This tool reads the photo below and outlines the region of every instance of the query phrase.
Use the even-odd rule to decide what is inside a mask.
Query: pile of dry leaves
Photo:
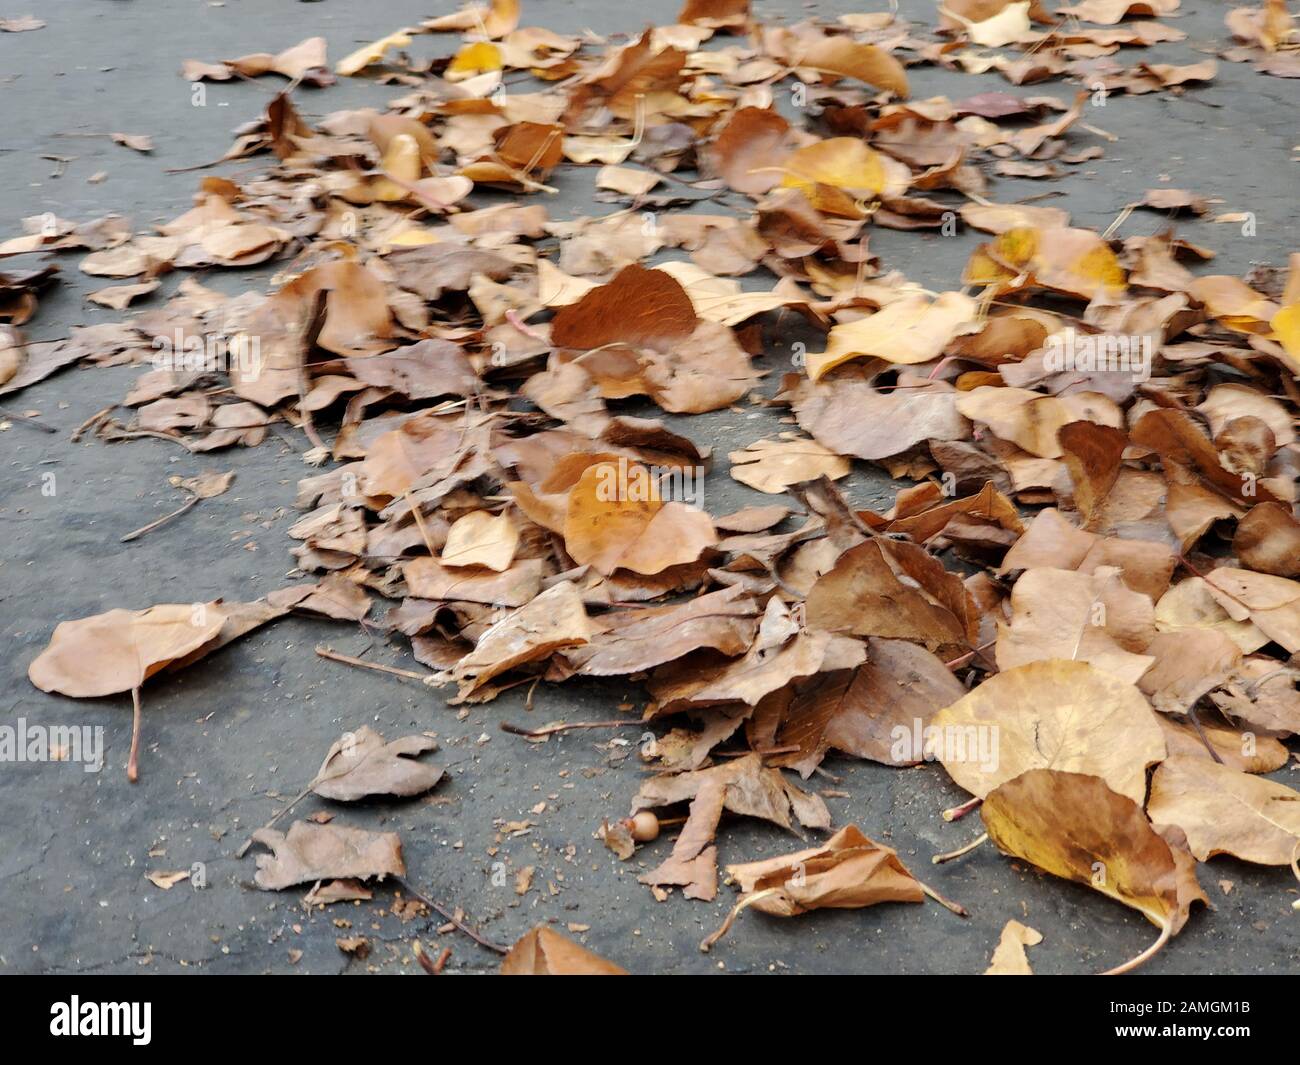
[[[676,23],[618,42],[521,26],[517,0],[500,0],[398,31],[330,66],[320,37],[280,52],[185,64],[191,81],[278,75],[291,81],[223,158],[274,157],[258,179],[201,178],[192,210],[145,233],[113,217],[85,223],[36,218],[0,254],[82,251],[81,271],[112,281],[93,298],[118,310],[151,296],[167,272],[279,262],[271,290],[224,295],[188,277],[168,301],[54,344],[25,344],[19,333],[56,266],[0,275],[5,394],[74,362],[152,364],[125,399],[79,430],[113,441],[149,435],[197,452],[259,444],[272,432],[307,441],[293,556],[307,582],[254,601],[156,606],[61,623],[29,672],[35,686],[76,697],[132,692],[139,726],[141,687],[294,610],[404,635],[426,672],[391,670],[453,691],[452,704],[486,703],[513,686],[617,676],[645,682],[652,768],[625,819],[591,817],[621,859],[674,823],[682,829],[643,882],[654,895],[714,899],[724,814],[831,831],[823,797],[801,786],[831,751],[899,767],[936,760],[963,790],[999,850],[1135,908],[1158,928],[1160,948],[1204,901],[1196,866],[1220,854],[1299,872],[1300,793],[1263,776],[1283,766],[1300,723],[1300,523],[1296,517],[1300,356],[1300,258],[1245,279],[1193,270],[1215,254],[1173,235],[1124,238],[1073,226],[1064,207],[992,201],[988,174],[1047,176],[1101,153],[1072,142],[1091,92],[1179,92],[1215,76],[1214,59],[1181,67],[1140,62],[1141,49],[1185,36],[1165,21],[1180,0],[1088,0],[1052,13],[1036,0],[950,0],[930,28],[882,12],[786,26],[754,23],[745,0],[688,0]],[[938,899],[888,848],[848,824],[811,849],[725,867],[745,907],[786,918],[815,909]],[[364,880],[405,875],[397,835],[302,821],[257,832],[259,886],[314,884],[315,901],[369,896]],[[785,501],[717,515],[694,504],[714,456],[660,420],[625,413],[649,404],[678,415],[752,404],[780,408],[791,429],[730,454],[732,478]],[[339,739],[306,790],[339,801],[428,791],[441,773],[418,759],[434,742],[361,731]],[[873,226],[944,234],[966,226],[987,234],[950,291],[932,292],[883,267],[868,245]],[[1228,14],[1231,58],[1283,77],[1300,73],[1300,39],[1281,0]],[[909,69],[926,63],[1028,85],[1063,77],[1085,85],[1077,94],[909,98]],[[385,110],[336,111],[311,124],[293,101],[348,76],[379,77],[399,90]],[[507,972],[620,971],[543,927],[514,947]],[[614,213],[563,222],[547,215],[553,174],[587,166]],[[764,331],[797,318],[825,337],[765,392]],[[859,460],[909,482],[885,513],[853,508],[835,487]],[[1011,922],[992,971],[1021,971],[1035,930]],[[431,32],[464,35],[451,58],[412,60],[403,49]],[[1166,188],[1127,208],[1205,213],[1205,199]],[[229,479],[178,484],[195,504]],[[472,209],[466,198],[486,188],[515,194]]]

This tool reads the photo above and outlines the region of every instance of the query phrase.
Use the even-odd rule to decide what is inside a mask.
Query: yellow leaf
[[[390,48],[406,46],[411,43],[411,39],[405,30],[399,30],[379,40],[364,46],[342,59],[335,67],[336,73],[345,76],[354,75],[367,66],[380,61]]]
[[[977,312],[975,301],[961,293],[946,291],[933,300],[922,294],[907,296],[858,321],[836,326],[829,333],[827,351],[808,355],[807,369],[811,379],[817,380],[830,370],[851,359],[863,356],[877,357],[893,363],[906,365],[927,362],[938,357],[953,338],[974,322]]]
[[[459,51],[448,66],[445,75],[448,81],[464,80],[482,73],[503,69],[500,50],[496,45],[489,42],[477,42],[466,46]]]

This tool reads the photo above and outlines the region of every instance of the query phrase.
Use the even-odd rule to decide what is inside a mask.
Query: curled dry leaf
[[[790,815],[792,811],[801,824],[809,828],[829,828],[830,816],[823,800],[815,794],[804,792],[786,779],[779,770],[765,767],[760,755],[752,753],[719,766],[687,773],[652,778],[644,783],[634,799],[632,813],[694,799],[702,788],[721,785],[723,808],[737,814],[769,820],[787,829],[791,828]]]
[[[728,457],[732,464],[730,472],[734,479],[760,491],[772,494],[781,493],[791,485],[827,476],[834,480],[846,476],[850,471],[850,462],[812,440],[799,439],[796,434],[784,433],[781,440],[759,440],[743,450],[730,453]]]
[[[588,467],[570,492],[563,530],[566,549],[577,563],[588,564],[607,576],[620,568],[643,574],[657,574],[672,566],[693,562],[718,539],[709,514],[682,502],[663,500],[659,486],[643,466],[603,462]]]
[[[965,651],[974,641],[977,609],[957,576],[945,571],[941,563],[917,545],[875,537],[844,552],[830,570],[816,580],[807,596],[806,615],[809,626],[833,632],[914,640],[939,653],[949,650]]]
[[[1182,848],[1167,841],[1152,828],[1138,802],[1109,788],[1103,779],[1092,775],[1037,767],[1007,781],[987,795],[980,811],[991,840],[1005,853],[1023,859],[1052,874],[1088,886],[1139,911],[1162,931],[1154,946],[1112,972],[1126,971],[1148,959],[1185,926],[1193,902],[1209,903],[1197,881],[1194,861]]]
[[[554,585],[522,607],[488,627],[479,638],[474,650],[455,664],[450,675],[460,683],[460,697],[463,698],[497,676],[525,664],[547,658],[556,651],[585,644],[595,629],[588,619],[580,596],[572,583],[564,580]]]
[[[749,907],[773,916],[790,917],[821,908],[858,909],[886,902],[924,903],[925,892],[892,849],[867,838],[856,826],[848,825],[836,832],[824,845],[765,860],[726,866],[728,874],[737,882],[744,894],[722,927],[704,941],[701,948],[707,950],[727,931],[738,912]]]
[[[908,78],[901,63],[886,51],[874,45],[856,42],[847,37],[824,37],[805,48],[798,48],[793,65],[800,68],[816,70],[819,74],[853,78],[875,87],[888,90],[905,99],[909,94]]]
[[[1011,598],[1012,617],[1009,625],[1000,622],[996,653],[999,669],[1006,670],[1034,661],[1074,659],[1084,661],[1130,683],[1137,683],[1152,665],[1156,658],[1142,653],[1156,635],[1152,600],[1125,585],[1117,568],[1103,567],[1087,574],[1047,568],[1027,570],[1014,585]]]
[[[1300,523],[1286,506],[1277,502],[1264,502],[1254,507],[1239,521],[1232,547],[1240,559],[1249,569],[1281,577],[1300,577]]]
[[[947,292],[932,300],[922,295],[905,297],[858,321],[834,327],[829,334],[827,351],[808,355],[808,374],[815,382],[830,370],[853,358],[874,357],[898,364],[924,363],[937,358],[955,337],[971,327],[977,310],[974,301],[961,293]]]
[[[921,738],[937,712],[963,698],[967,691],[938,657],[909,641],[872,637],[868,642],[868,661],[856,669],[820,674],[792,692],[773,745],[778,748],[797,747],[797,752],[774,756],[772,763],[798,769],[806,779],[830,749],[890,765],[913,765],[922,761],[924,748]]]
[[[481,566],[499,572],[509,569],[519,544],[519,530],[507,512],[493,515],[485,511],[475,511],[461,517],[451,526],[440,555],[440,561],[445,566]]]
[[[685,339],[694,332],[697,320],[692,303],[678,282],[664,271],[652,270],[633,264],[622,269],[609,284],[593,289],[574,303],[560,308],[552,322],[551,339],[558,346],[591,350],[613,344],[660,347]]]

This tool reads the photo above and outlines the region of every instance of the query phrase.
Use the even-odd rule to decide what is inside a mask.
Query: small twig
[[[122,537],[120,542],[129,542],[159,527],[175,518],[180,516],[196,505],[201,497],[193,494],[183,505],[174,511]]]
[[[983,802],[982,798],[976,796],[964,803],[952,808],[943,811],[942,816],[944,820],[949,822],[957,820],[974,810]]]
[[[427,549],[432,558],[438,558],[438,553],[434,546],[430,535],[424,521],[419,502],[411,498],[411,491],[409,487],[401,497],[409,506],[416,524]]]
[[[706,937],[700,944],[701,952],[708,953],[712,946],[727,933],[740,913],[745,909],[754,904],[779,892],[782,888],[769,888],[743,897],[728,914],[722,925],[713,933]]]
[[[193,454],[193,448],[185,439],[165,432],[149,430],[130,430],[123,428],[118,428],[113,436],[104,438],[109,442],[119,442],[125,440],[144,438],[156,438],[177,444]]]
[[[1264,683],[1278,676],[1285,675],[1300,678],[1300,671],[1288,666],[1283,666],[1262,675],[1246,687],[1246,696],[1253,701]]]
[[[318,655],[324,658],[355,666],[423,682],[431,675],[370,662],[335,651],[323,645],[319,645],[314,649]]]
[[[529,739],[541,739],[556,734],[571,730],[597,728],[640,727],[644,724],[640,721],[617,720],[594,722],[583,722],[553,725],[537,729],[530,729],[504,722],[500,723],[500,729],[509,734],[522,736]]]
[[[132,783],[138,782],[138,759],[139,745],[142,722],[142,712],[139,687],[132,687],[133,711],[133,723],[132,738],[127,770],[128,780]]]
[[[289,812],[312,791],[317,781],[315,778],[289,803],[280,810],[264,825],[258,831],[272,828],[283,816]],[[254,841],[251,835],[236,852],[235,857],[242,859],[250,848]]]
[[[1140,954],[1121,965],[1107,971],[1102,974],[1107,976],[1118,975],[1131,971],[1147,961],[1167,943],[1172,934],[1172,924],[1166,923],[1162,926],[1159,938],[1149,947]]]
[[[412,949],[413,956],[428,975],[438,975],[438,971],[435,967],[435,963],[425,952],[419,939],[413,940]]]
[[[57,428],[41,422],[30,416],[21,413],[11,412],[0,409],[0,416],[14,420],[15,423],[47,433],[53,434],[58,432]]]
[[[989,839],[987,831],[969,843],[953,851],[933,856],[931,860],[934,865],[942,864],[962,856],[972,851]]]
[[[963,917],[968,917],[969,913],[964,907],[957,903],[946,898],[924,883],[917,881],[917,882],[923,893],[956,915]]]
[[[409,893],[436,911],[459,930],[482,946],[499,954],[504,955],[508,953],[508,949],[486,938],[471,927],[463,923],[455,914],[415,888],[402,878],[394,877],[395,882],[400,885]]]
[[[1221,765],[1225,764],[1219,753],[1210,742],[1196,714],[1196,709],[1194,705],[1188,708],[1187,715],[1205,748],[1215,762]]]
[[[111,414],[117,405],[113,404],[97,412],[80,424],[73,432],[70,437],[71,442],[78,442],[84,433]]]

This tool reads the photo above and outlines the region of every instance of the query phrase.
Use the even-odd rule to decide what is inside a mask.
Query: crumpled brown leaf
[[[306,821],[296,821],[286,834],[266,827],[253,833],[253,841],[264,845],[273,853],[256,855],[257,871],[254,878],[257,885],[264,890],[280,890],[298,884],[337,878],[382,879],[388,876],[404,877],[406,873],[399,836],[392,832],[375,832],[331,824],[321,825]]]
[[[347,802],[377,795],[408,796],[420,794],[433,788],[442,777],[443,769],[417,761],[418,755],[438,749],[437,741],[425,736],[411,735],[389,742],[366,724],[352,732],[346,732],[333,743],[312,782],[312,791],[324,798]]]
[[[1100,777],[1037,767],[1007,781],[987,795],[980,811],[991,839],[1003,852],[1027,861],[1052,874],[1082,883],[1137,910],[1162,931],[1159,940],[1145,952],[1110,972],[1125,972],[1146,960],[1184,927],[1193,902],[1209,903],[1197,881],[1194,860],[1180,846],[1170,843],[1153,829],[1135,800],[1112,791]]]

